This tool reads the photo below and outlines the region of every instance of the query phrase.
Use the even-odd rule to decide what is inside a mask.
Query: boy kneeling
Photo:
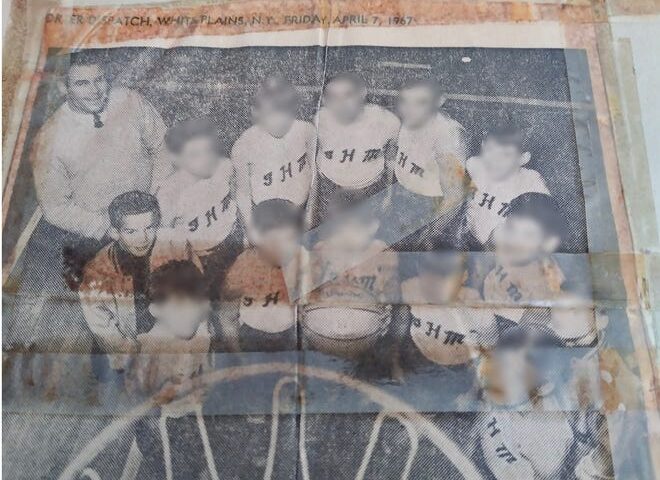
[[[151,275],[149,290],[149,310],[155,320],[153,328],[148,332],[137,336],[141,354],[136,365],[136,378],[143,390],[148,394],[155,396],[155,403],[160,405],[158,425],[155,417],[145,417],[136,426],[137,443],[143,456],[138,478],[199,478],[208,467],[212,479],[217,477],[203,417],[201,413],[204,391],[199,379],[202,374],[210,369],[210,326],[209,322],[210,304],[203,275],[195,265],[187,261],[170,261],[155,270]]]
[[[297,345],[296,306],[290,302],[290,290],[297,288],[299,243],[303,214],[302,209],[289,201],[281,198],[262,201],[253,208],[252,223],[256,233],[257,245],[242,252],[229,270],[222,287],[222,298],[225,304],[234,304],[230,315],[224,312],[220,316],[220,326],[230,351],[256,352],[295,351]]]

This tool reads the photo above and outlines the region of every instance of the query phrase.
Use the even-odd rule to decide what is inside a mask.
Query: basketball
[[[319,306],[309,306],[304,309],[302,316],[301,325],[304,341],[308,348],[335,355],[350,357],[358,355],[370,348],[387,332],[391,319],[389,308],[377,305],[372,306],[349,307]]]

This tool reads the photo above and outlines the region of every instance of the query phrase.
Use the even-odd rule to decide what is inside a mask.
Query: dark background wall
[[[300,111],[301,118],[311,119],[317,107],[323,79],[344,70],[356,70],[364,76],[370,89],[370,100],[393,110],[396,99],[394,93],[406,79],[417,76],[430,76],[438,80],[449,98],[443,106],[444,110],[463,125],[468,133],[472,155],[477,153],[481,134],[495,119],[504,113],[530,127],[532,160],[529,165],[542,174],[568,219],[570,233],[561,250],[574,253],[587,251],[585,212],[571,109],[558,105],[527,105],[508,101],[501,97],[559,102],[570,101],[564,50],[360,47],[252,47],[229,49],[184,47],[167,50],[135,47],[96,50],[106,64],[113,83],[125,85],[140,91],[161,113],[167,125],[194,116],[207,115],[215,118],[229,148],[249,123],[249,98],[259,82],[272,73],[281,73],[302,89],[303,101]],[[33,110],[24,152],[3,238],[4,261],[8,258],[20,233],[26,225],[36,206],[27,154],[35,133],[48,116],[63,102],[63,90],[57,83],[66,67],[66,57],[56,50],[51,50]],[[492,101],[456,99],[451,95],[488,96]]]

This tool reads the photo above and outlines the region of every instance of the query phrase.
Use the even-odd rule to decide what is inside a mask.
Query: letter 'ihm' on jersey
[[[397,181],[408,190],[416,194],[431,197],[440,197],[446,194],[442,186],[445,181],[461,183],[464,170],[464,146],[463,142],[464,132],[461,125],[440,113],[422,127],[414,130],[408,128],[404,125],[400,130],[397,144],[398,148],[394,169]]]
[[[523,167],[515,174],[501,181],[496,182],[489,179],[479,157],[473,157],[468,160],[467,168],[476,188],[468,208],[468,224],[471,232],[483,245],[489,240],[494,230],[503,223],[510,203],[513,199],[525,193],[531,192],[550,194],[543,179],[537,171]]]
[[[317,156],[317,161],[322,174],[336,184],[345,188],[362,188],[372,184],[382,177],[385,169],[385,148],[390,140],[396,139],[399,128],[399,120],[394,114],[379,106],[368,104],[359,118],[350,124],[344,125],[336,121],[326,109],[322,108],[317,117],[320,150]]]
[[[443,365],[453,365],[466,364],[478,356],[480,346],[490,343],[494,336],[496,329],[495,315],[491,310],[482,308],[458,308],[424,305],[411,306],[410,337],[417,348],[425,358],[436,364]]]
[[[184,236],[196,253],[202,254],[220,244],[231,232],[235,225],[237,217],[237,208],[231,193],[230,180],[233,171],[233,167],[229,161],[225,161],[220,164],[213,177],[197,182],[181,193],[176,208],[176,216],[179,220],[177,227],[177,237]]]
[[[311,161],[308,157],[313,150],[311,146],[315,143],[315,129],[310,123],[296,120],[288,132],[281,138],[274,137],[257,125],[251,127],[243,133],[234,146],[232,153],[232,157],[237,169],[248,168],[250,177],[250,186],[253,203],[257,204],[263,201],[273,199],[283,199],[288,200],[297,205],[303,206],[307,200],[312,178]]]

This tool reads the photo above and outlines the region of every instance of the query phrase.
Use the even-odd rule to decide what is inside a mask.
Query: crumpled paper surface
[[[511,478],[654,478],[657,470],[656,315],[657,227],[646,179],[648,166],[633,131],[639,124],[629,53],[610,39],[608,15],[647,14],[654,6],[593,2],[246,2],[210,6],[191,2],[150,5],[76,6],[29,2],[11,5],[3,75],[3,341],[5,468],[11,478]],[[192,178],[209,152],[220,166],[200,181]],[[516,145],[520,164],[508,173],[497,169]],[[431,121],[419,120],[426,101],[442,114]],[[273,135],[289,114],[293,126]],[[214,131],[213,149],[207,149],[209,123]],[[285,236],[295,223],[300,237]]]

